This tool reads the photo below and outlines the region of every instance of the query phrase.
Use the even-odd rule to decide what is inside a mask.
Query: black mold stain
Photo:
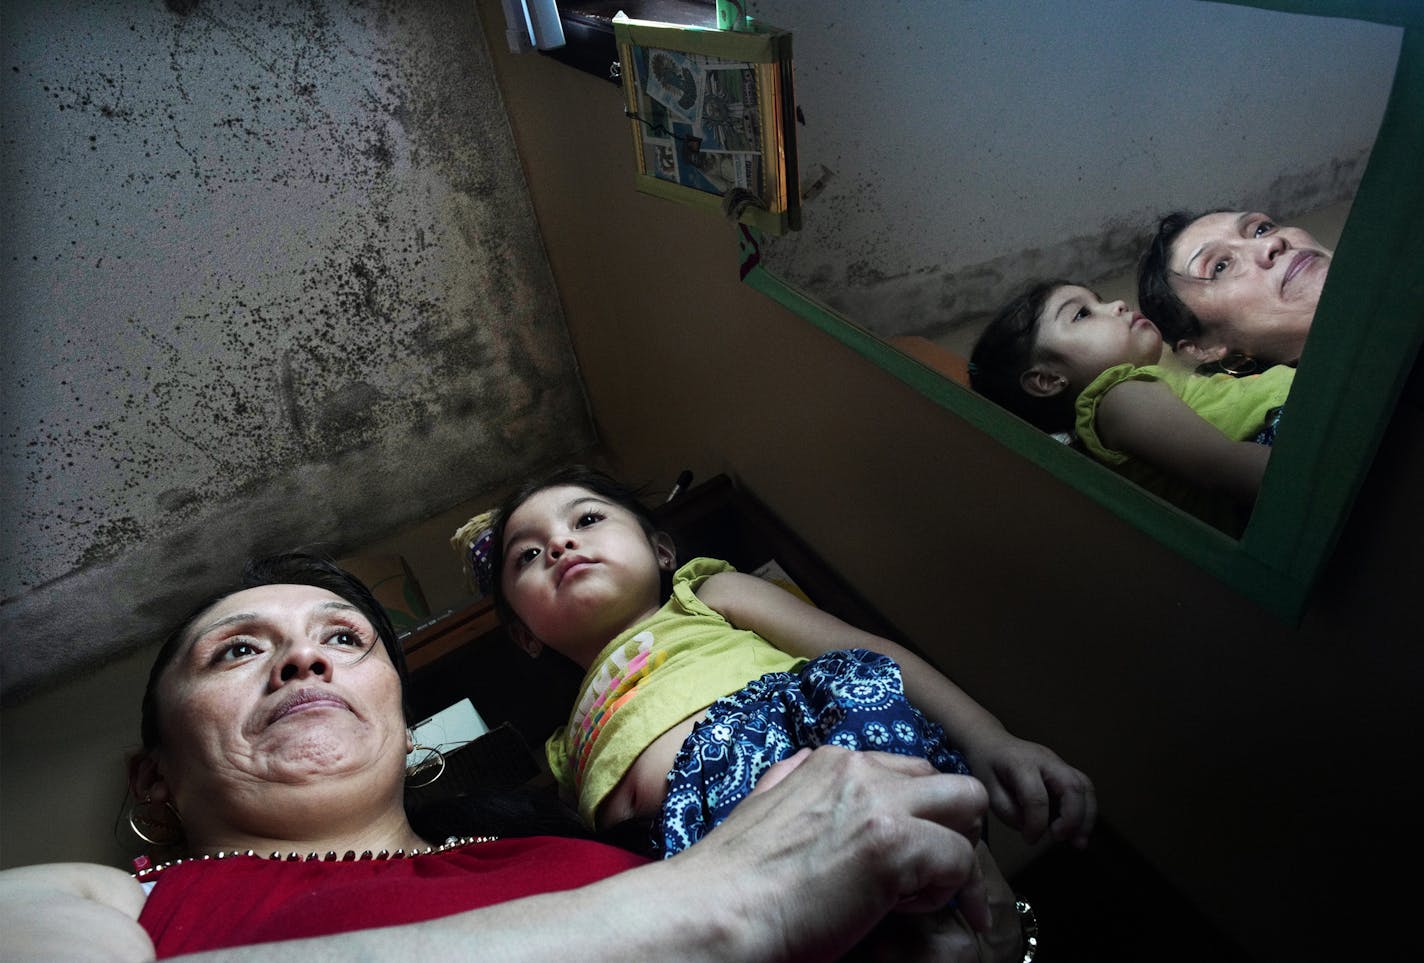
[[[82,553],[76,568],[81,568],[114,558],[121,552],[140,538],[144,532],[142,526],[134,517],[122,516],[103,520],[96,525],[92,538]]]
[[[178,489],[170,489],[159,494],[157,501],[158,506],[161,511],[168,514],[177,514],[201,501],[201,495],[190,489],[180,488]]]
[[[186,17],[196,11],[199,5],[199,0],[165,0],[165,7],[171,12],[177,15]]]

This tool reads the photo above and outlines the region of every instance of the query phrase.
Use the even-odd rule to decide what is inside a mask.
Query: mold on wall
[[[147,641],[251,553],[318,544],[337,554],[592,443],[594,437],[558,300],[473,5],[459,2],[191,0],[141,4],[112,0],[58,4],[4,1],[3,108],[3,408],[0,443],[5,541],[0,575],[3,688],[6,700]]]
[[[803,230],[763,244],[765,266],[878,336],[917,334],[939,339],[977,327],[1031,278],[1065,276],[1091,282],[1132,268],[1161,213],[1242,205],[1288,218],[1353,197],[1379,125],[1400,47],[1397,27],[1277,13],[1193,0],[1155,0],[1147,17],[1138,0],[1014,0],[996,3],[884,3],[873,14],[844,0],[754,0],[757,16],[794,33],[796,97],[806,122],[797,129],[801,170],[811,182],[828,170],[824,189],[805,204]]]

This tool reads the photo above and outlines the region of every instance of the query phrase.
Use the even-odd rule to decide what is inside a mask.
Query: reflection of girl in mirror
[[[1176,361],[1153,322],[1121,301],[1105,303],[1090,290],[1065,280],[1039,282],[1007,305],[981,335],[971,358],[971,383],[977,391],[1049,432],[1070,432],[1093,457],[1184,508],[1230,531],[1240,530],[1257,495],[1283,405],[1293,380],[1294,369],[1280,365],[1249,377],[1195,374]]]

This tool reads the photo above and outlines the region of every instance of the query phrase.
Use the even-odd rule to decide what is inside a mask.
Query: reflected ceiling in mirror
[[[822,187],[807,200],[803,230],[763,244],[766,268],[881,337],[921,335],[965,355],[988,317],[1031,278],[1068,277],[1119,292],[1113,281],[1130,275],[1157,216],[1169,211],[1232,208],[1268,211],[1284,222],[1352,199],[1376,135],[1397,61],[1402,30],[1382,24],[1275,13],[1196,0],[1085,2],[905,3],[874,10],[847,0],[758,0],[758,15],[795,33],[797,99],[806,120],[798,135],[804,185]]]

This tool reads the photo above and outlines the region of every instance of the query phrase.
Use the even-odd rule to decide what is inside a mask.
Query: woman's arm
[[[155,953],[151,941],[137,921],[146,897],[141,887],[131,876],[115,868],[91,864],[65,863],[21,867],[0,871],[0,930],[3,934],[5,961],[102,960],[152,960]]]
[[[979,930],[989,927],[989,912],[974,849],[986,802],[983,786],[968,777],[938,774],[923,760],[825,747],[811,753],[769,790],[749,799],[703,841],[672,859],[644,866],[583,888],[531,897],[423,923],[197,954],[193,959],[217,961],[300,959],[305,962],[364,960],[603,960],[652,959],[762,961],[833,958],[851,947],[891,910],[930,910],[955,897],[966,918]],[[136,883],[116,869],[56,864],[0,873],[0,912],[6,960],[153,959],[148,938],[134,921],[144,899]]]
[[[739,573],[725,572],[711,576],[698,587],[697,596],[737,627],[749,629],[790,654],[811,658],[837,649],[864,648],[893,658],[901,667],[908,699],[928,717],[941,725],[968,757],[971,767],[988,788],[993,811],[1035,843],[1046,830],[1056,838],[1084,846],[1096,817],[1096,800],[1091,781],[1044,746],[1012,737],[997,719],[930,664],[901,645],[859,629],[799,599],[765,580]]]
[[[1224,493],[1248,508],[1255,502],[1271,450],[1268,446],[1230,439],[1181,400],[1164,382],[1129,380],[1110,388],[1097,405],[1097,431],[1106,446],[1126,453],[1203,489]]]

